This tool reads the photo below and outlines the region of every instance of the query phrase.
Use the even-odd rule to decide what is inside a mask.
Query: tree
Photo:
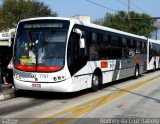
[[[5,30],[11,28],[12,28],[22,19],[36,17],[54,16],[57,16],[57,13],[51,10],[48,6],[43,3],[45,2],[39,2],[35,0],[3,0],[2,3],[2,5],[0,7],[0,31]]]
[[[95,23],[98,24],[108,27],[120,30],[127,32],[128,32],[128,15],[127,13],[123,11],[120,11],[114,14],[106,13],[105,17],[97,20],[96,19]],[[145,19],[143,20],[130,20],[130,33],[136,34],[138,35],[142,35],[148,37],[150,37],[152,32],[157,28],[154,25],[154,21],[156,20],[150,19]],[[132,18],[148,18],[151,17],[147,14],[141,13],[143,14],[137,13],[136,13],[132,11],[133,12],[130,12],[131,19]]]

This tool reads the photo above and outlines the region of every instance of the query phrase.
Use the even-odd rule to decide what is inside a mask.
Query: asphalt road
[[[113,123],[121,121],[121,123],[136,123],[149,122],[160,123],[160,120],[157,118],[160,118],[160,70],[155,72],[149,73],[143,75],[138,79],[134,79],[130,78],[123,80],[104,85],[102,89],[97,92],[90,92],[90,90],[87,90],[75,93],[55,93],[33,92],[23,92],[21,96],[16,98],[0,102],[0,116],[2,122],[9,122],[30,123],[34,124],[45,123],[60,123],[58,124],[66,123],[70,124],[71,123],[85,124],[86,123],[109,123],[113,122]],[[150,120],[144,120],[148,118]]]

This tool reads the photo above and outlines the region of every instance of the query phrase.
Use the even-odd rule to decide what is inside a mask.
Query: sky
[[[81,15],[90,16],[94,21],[94,19],[98,19],[104,17],[107,12],[111,13],[115,13],[116,11],[121,10],[128,11],[128,0],[41,0],[39,1],[43,2],[51,8],[52,10],[57,12],[58,14],[58,16],[65,17],[71,17],[77,15]],[[160,17],[160,0],[130,0],[131,4],[131,10],[133,10],[140,13],[146,13],[154,17],[156,16]],[[92,1],[102,6],[100,6],[96,5],[88,1]],[[108,8],[110,9],[107,9]]]
[[[36,0],[38,1],[46,3],[44,4],[46,5],[54,11],[56,11],[60,17],[71,17],[77,15],[79,15],[90,16],[92,21],[93,20],[103,18],[107,12],[112,13],[114,13],[120,10],[126,11],[127,13],[128,9],[128,0]],[[153,17],[160,17],[160,0],[130,0],[131,10],[135,11],[139,13],[146,13]],[[93,2],[99,5],[96,5],[91,2]],[[2,2],[2,0],[0,0],[0,5]],[[160,23],[158,24],[160,27]],[[160,20],[158,21],[160,22]]]
[[[70,17],[78,15],[90,16],[92,21],[93,20],[103,18],[107,12],[112,13],[114,13],[120,10],[122,10],[128,12],[128,0],[41,0],[39,1],[43,2],[51,8],[52,10],[57,12],[59,17]],[[160,17],[160,0],[130,0],[130,5],[131,9],[129,10],[134,11],[140,13],[146,13],[150,15],[152,17]],[[156,33],[153,33],[152,39],[156,39]],[[158,30],[158,38],[160,41],[160,30]],[[157,23],[159,27],[160,27],[160,23],[158,23]],[[95,4],[92,3],[97,3]],[[158,21],[159,22],[160,22],[160,20]]]
[[[117,11],[121,10],[128,11],[128,0],[36,0],[38,1],[46,3],[44,4],[46,5],[54,11],[56,11],[60,17],[71,17],[77,15],[81,15],[90,16],[93,20],[96,19],[103,18],[107,12],[111,13],[115,13]],[[131,10],[133,10],[140,13],[146,13],[152,16],[153,17],[157,16],[160,17],[160,0],[130,0],[131,4]],[[91,1],[97,3],[98,5],[91,3]],[[2,2],[2,0],[0,0],[0,5]],[[101,6],[98,6],[99,5]],[[107,9],[108,8],[110,9]]]

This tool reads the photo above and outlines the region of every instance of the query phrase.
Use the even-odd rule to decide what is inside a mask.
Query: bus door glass
[[[85,65],[87,61],[85,55],[86,57],[86,49],[84,44],[84,48],[79,48],[81,47],[80,44],[80,40],[82,37],[82,35],[76,32],[72,31],[69,39],[67,53],[67,61],[69,69],[69,70],[71,74],[72,75],[76,73],[78,71],[84,66],[85,66]],[[85,37],[84,40],[85,42]]]

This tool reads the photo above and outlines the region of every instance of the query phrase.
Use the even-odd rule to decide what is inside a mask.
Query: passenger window
[[[95,44],[93,45],[97,44],[97,34],[96,33],[92,33],[91,38],[92,45]]]
[[[129,56],[129,52],[128,43],[127,45],[128,40],[126,38],[122,38],[122,58],[128,58]]]
[[[125,47],[127,47],[127,39],[126,38],[122,38],[122,45],[123,49]]]
[[[110,46],[110,38],[108,37],[111,37],[107,34],[103,34],[103,38],[101,46],[109,48]]]
[[[111,46],[114,47],[119,47],[120,46],[119,43],[120,45],[119,38],[117,36],[111,36]]]
[[[133,40],[129,40],[129,48],[135,48],[134,41]]]
[[[90,41],[91,39],[90,52],[90,60],[98,60],[99,58],[99,52],[98,39],[98,34],[94,32],[90,33],[91,35],[90,39],[91,37]]]

